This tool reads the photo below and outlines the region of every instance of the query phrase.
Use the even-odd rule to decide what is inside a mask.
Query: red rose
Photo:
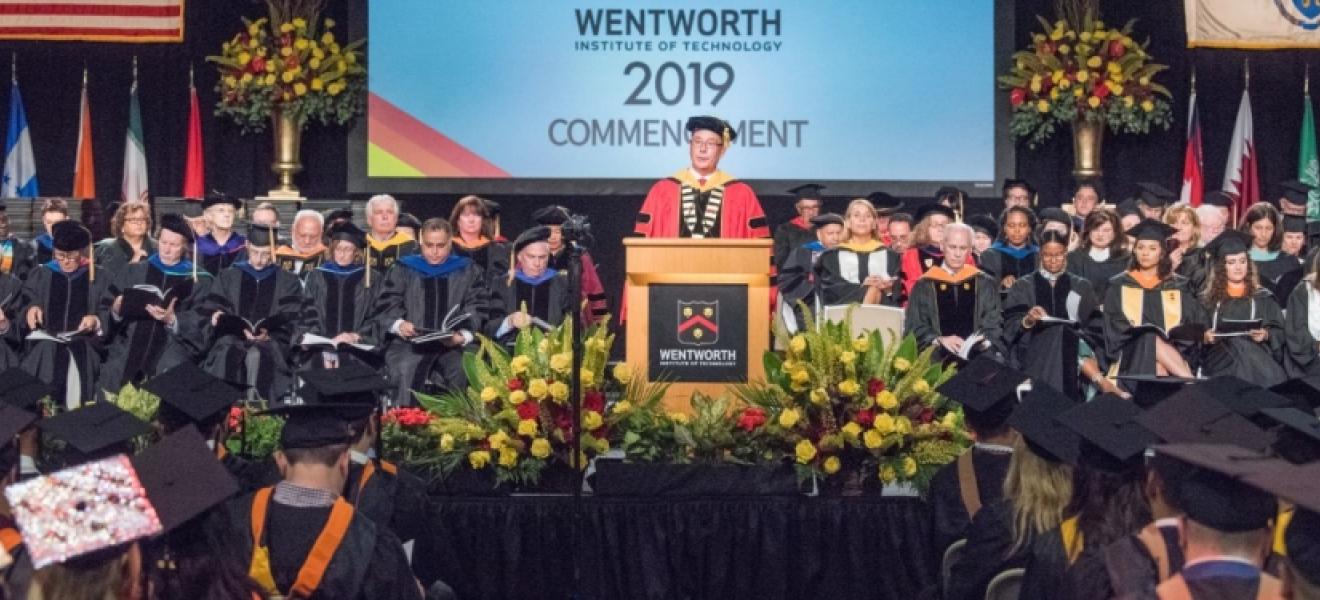
[[[231,432],[237,432],[241,431],[242,419],[242,409],[236,406],[235,406],[230,409],[228,420],[228,426]]]
[[[300,64],[296,56],[291,56],[284,59],[285,68],[289,70],[296,68]]]
[[[582,411],[594,411],[600,413],[604,413],[605,401],[605,397],[603,393],[598,390],[593,390],[585,393],[583,399]]]
[[[521,379],[513,378],[507,381],[507,387],[509,391],[516,391],[524,389],[524,384]]]
[[[763,409],[756,407],[748,407],[740,416],[736,425],[749,433],[766,422],[766,415]]]
[[[527,401],[518,405],[516,411],[521,420],[537,419],[539,417],[540,411],[539,405],[535,402]]]
[[[250,70],[254,73],[262,73],[265,69],[265,58],[258,56],[251,59],[249,63]]]
[[[1012,106],[1015,107],[1019,106],[1025,102],[1027,95],[1026,90],[1021,88],[1014,88],[1010,94],[1010,101]],[[882,389],[883,389],[883,382],[880,381]],[[873,395],[879,392],[872,392]],[[873,382],[878,381],[873,379]]]
[[[883,380],[876,378],[872,378],[868,381],[867,388],[867,392],[869,396],[873,396],[877,395],[885,390],[886,386]]]
[[[857,412],[854,420],[860,425],[867,427],[871,426],[874,421],[874,416],[871,410],[867,409],[862,409]]]
[[[1126,51],[1124,46],[1121,40],[1111,40],[1108,49],[1110,57],[1116,59],[1122,57]]]
[[[918,418],[921,423],[926,424],[931,423],[934,418],[934,410],[928,407],[922,410]]]
[[[1110,90],[1108,86],[1104,83],[1100,83],[1095,86],[1092,92],[1094,96],[1103,100],[1110,95]]]

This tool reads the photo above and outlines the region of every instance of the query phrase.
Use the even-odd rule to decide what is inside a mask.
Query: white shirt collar
[[[1240,557],[1228,555],[1214,555],[1191,560],[1184,563],[1183,570],[1195,565],[1210,562],[1228,562],[1239,563],[1249,565],[1259,570],[1259,565],[1252,560]]]
[[[355,450],[350,450],[349,454],[351,462],[355,464],[365,464],[370,461],[370,457],[366,454],[362,453]]]
[[[1109,248],[1097,248],[1093,247],[1089,249],[1088,254],[1094,261],[1102,261],[1110,259],[1111,252]]]

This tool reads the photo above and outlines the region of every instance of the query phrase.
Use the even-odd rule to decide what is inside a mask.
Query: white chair
[[[962,558],[967,541],[966,539],[959,539],[950,545],[944,552],[941,567],[941,590],[948,590],[953,566]]]
[[[985,600],[1018,600],[1025,571],[1023,568],[1015,568],[1000,573],[993,578],[987,587]]]

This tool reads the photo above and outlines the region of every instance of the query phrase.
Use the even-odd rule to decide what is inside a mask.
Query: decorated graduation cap
[[[813,183],[807,183],[787,190],[789,193],[794,195],[797,200],[809,199],[812,200],[821,200],[823,196],[821,192],[827,186]]]
[[[1235,444],[1248,449],[1263,452],[1270,448],[1271,438],[1267,433],[1217,400],[1205,391],[1204,384],[1186,387],[1137,416],[1136,421],[1166,443],[1210,443]]]
[[[242,201],[236,197],[230,195],[216,190],[214,190],[205,196],[201,203],[202,209],[205,210],[213,206],[220,204],[227,204],[231,206],[236,210],[242,208]]]
[[[1320,421],[1313,413],[1309,413],[1290,407],[1285,408],[1265,408],[1261,412],[1263,416],[1277,425],[1274,429],[1275,440],[1272,447],[1278,456],[1294,464],[1300,464],[1320,461]]]
[[[978,214],[967,218],[964,222],[974,230],[984,234],[993,239],[998,237],[998,225],[994,218],[988,215],[982,214]]]
[[[1112,394],[1103,394],[1086,403],[1081,404],[1057,417],[1058,422],[1078,434],[1082,440],[1078,459],[1079,464],[1103,471],[1124,472],[1141,464],[1144,452],[1157,438],[1135,420],[1141,409],[1131,402]]]
[[[1174,234],[1175,230],[1173,227],[1157,220],[1146,218],[1131,228],[1126,233],[1134,237],[1138,240],[1150,240],[1163,242]]]
[[[1175,496],[1186,517],[1194,522],[1225,533],[1245,532],[1267,528],[1277,513],[1278,507],[1274,495],[1245,480],[1247,473],[1264,469],[1279,469],[1282,465],[1270,464],[1270,459],[1230,445],[1204,444],[1170,444],[1155,446],[1156,454],[1167,456],[1191,466],[1190,471],[1178,481]]]
[[[1208,205],[1228,209],[1233,207],[1235,203],[1234,197],[1230,194],[1221,190],[1215,190],[1204,194],[1202,201],[1202,205]]]
[[[539,225],[556,226],[561,225],[568,221],[571,215],[570,211],[565,207],[558,205],[549,205],[536,210],[532,214],[533,221]]]
[[[1020,434],[1032,452],[1049,461],[1075,465],[1078,459],[1080,439],[1075,432],[1058,424],[1056,418],[1076,406],[1076,402],[1049,386],[1034,386],[1025,394],[1021,404],[1015,409],[1006,423]]]
[[[1292,180],[1280,183],[1281,195],[1282,198],[1293,204],[1302,205],[1307,205],[1309,193],[1317,188],[1298,180]]]
[[[160,398],[161,420],[175,424],[190,423],[209,428],[227,415],[230,409],[241,397],[242,390],[207,372],[189,361],[185,361],[151,379],[145,384],[144,389]]]
[[[944,215],[951,221],[956,220],[956,215],[952,208],[939,203],[932,203],[919,207],[914,214],[914,222],[919,223],[931,215],[936,214]]]
[[[982,431],[992,431],[1005,423],[1016,405],[1018,388],[1028,377],[1024,374],[982,355],[972,360],[947,381],[940,385],[937,391],[952,400],[962,404],[967,422],[975,429]]]
[[[722,137],[726,147],[737,138],[737,133],[727,121],[713,116],[693,116],[687,120],[685,128],[689,134],[694,133],[699,130],[704,130],[713,132]]]
[[[84,462],[111,455],[130,451],[129,442],[136,436],[151,432],[151,426],[132,414],[108,402],[99,402],[74,409],[40,421],[38,427],[55,438],[64,441],[72,452],[67,458],[70,463]]]
[[[1166,188],[1158,184],[1149,182],[1141,182],[1137,184],[1139,190],[1138,199],[1145,205],[1152,208],[1163,207],[1170,203],[1176,197],[1174,193]]]
[[[1161,402],[1180,391],[1186,386],[1204,381],[1206,380],[1173,376],[1160,376],[1152,374],[1143,374],[1139,375],[1119,375],[1116,379],[1133,384],[1133,399],[1139,407],[1146,408],[1153,406]]]
[[[826,226],[833,225],[844,226],[845,220],[843,216],[836,213],[822,213],[810,219],[810,223],[813,229],[820,229]]]
[[[336,224],[327,231],[327,236],[332,242],[343,241],[349,242],[359,249],[365,248],[367,244],[366,232],[351,222],[342,222]]]
[[[238,483],[208,447],[202,434],[194,426],[186,426],[130,459],[148,499],[153,507],[164,531],[168,532],[203,514],[240,491]]]
[[[0,373],[0,401],[28,411],[40,411],[39,401],[43,398],[48,397],[55,391],[53,387],[18,367],[14,367]]]
[[[1252,239],[1249,234],[1235,229],[1226,229],[1221,233],[1204,248],[1204,252],[1217,259],[1223,259],[1229,256],[1245,253],[1251,248]]]

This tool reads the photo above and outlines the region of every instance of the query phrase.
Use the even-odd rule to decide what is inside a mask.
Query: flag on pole
[[[1195,79],[1195,73],[1193,73],[1189,107],[1183,179],[1180,200],[1193,206],[1199,206],[1202,200],[1204,183],[1203,178],[1203,161],[1201,128],[1196,100]]]
[[[147,163],[144,150],[140,109],[137,91],[137,58],[133,58],[133,81],[130,88],[130,103],[129,126],[126,137],[124,168],[121,189],[121,202],[137,201],[147,202],[149,198],[149,191],[147,171]]]
[[[1235,214],[1241,217],[1250,206],[1260,201],[1260,189],[1257,171],[1257,159],[1254,143],[1253,126],[1249,91],[1244,89],[1228,155],[1222,189],[1235,197]]]
[[[30,135],[16,75],[16,58],[11,79],[11,99],[5,149],[5,158],[0,196],[6,198],[33,198],[38,196],[38,188],[37,175]]]
[[[79,127],[74,174],[74,180],[71,197],[81,199],[94,199],[96,195],[92,141],[91,119],[87,88],[88,75],[86,69],[84,69],[80,108]]]
[[[1299,152],[1298,179],[1312,188],[1309,193],[1307,201],[1307,222],[1320,221],[1320,192],[1316,189],[1320,184],[1320,157],[1317,153],[1316,129],[1311,99],[1309,93],[1309,68],[1304,83],[1304,112],[1300,135]]]
[[[190,199],[202,199],[205,194],[205,184],[202,136],[200,121],[200,112],[198,95],[193,80],[193,74],[190,67],[190,110],[188,124],[188,132],[186,150],[186,161],[182,197]]]

